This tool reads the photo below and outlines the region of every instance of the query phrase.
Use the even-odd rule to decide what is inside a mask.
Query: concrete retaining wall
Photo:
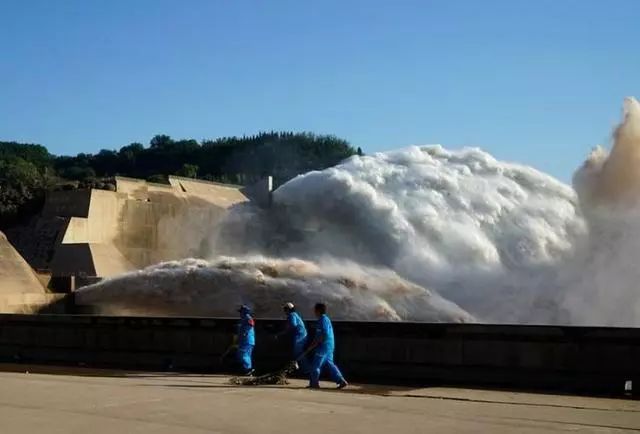
[[[599,393],[622,393],[625,380],[634,380],[635,387],[640,387],[640,329],[524,326],[341,322],[334,324],[337,340],[336,360],[350,379],[371,382],[418,385],[449,384],[486,385]],[[234,319],[118,317],[55,315],[0,315],[0,361],[119,367],[130,369],[168,369],[219,372],[225,368],[218,359],[228,346],[235,327]],[[259,320],[257,328],[256,366],[262,372],[279,367],[286,360],[287,342],[277,341],[271,335],[284,324],[275,320]]]
[[[23,258],[13,247],[9,242],[4,234],[0,231],[0,295],[4,297],[11,295],[36,294],[44,294],[45,291],[35,273]]]

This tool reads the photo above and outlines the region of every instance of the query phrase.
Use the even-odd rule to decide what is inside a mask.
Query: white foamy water
[[[637,201],[640,190],[640,107],[634,99],[627,100],[624,120],[614,135],[615,143],[610,154],[601,149],[593,152],[575,177],[576,190],[541,172],[519,164],[501,162],[479,149],[447,150],[439,146],[412,147],[391,152],[351,158],[331,169],[304,174],[286,183],[274,193],[274,208],[269,214],[242,206],[232,212],[224,225],[211,231],[212,256],[234,254],[237,258],[168,263],[102,283],[79,292],[78,296],[106,306],[120,296],[131,309],[144,301],[144,294],[155,293],[154,301],[180,299],[196,313],[204,303],[212,314],[231,314],[237,301],[250,302],[269,314],[276,312],[280,302],[292,298],[305,307],[318,300],[329,300],[335,315],[357,319],[593,324],[604,325],[640,325],[640,297],[635,285],[640,277],[636,260],[640,251],[640,222]],[[288,272],[264,275],[265,263]],[[286,264],[305,264],[302,268]]]
[[[431,292],[400,277],[392,271],[366,268],[353,263],[313,262],[294,259],[283,260],[260,257],[222,258],[212,261],[190,259],[168,262],[106,281],[77,293],[79,303],[104,306],[107,312],[133,314],[227,316],[234,315],[238,304],[251,303],[256,315],[264,317],[280,317],[282,303],[293,301],[302,313],[311,318],[312,300],[324,300],[332,306],[332,316],[338,319],[364,320],[369,319],[388,321],[419,320],[427,316],[434,321],[451,322],[470,322],[472,317],[454,304]]]
[[[624,108],[624,120],[614,131],[614,145],[609,153],[600,147],[595,149],[574,176],[574,186],[580,194],[581,207],[588,223],[589,236],[574,248],[575,253],[569,262],[557,265],[562,274],[560,304],[568,313],[570,324],[640,326],[640,201],[640,104],[634,98],[626,98]]]
[[[524,166],[500,162],[478,149],[449,151],[437,146],[412,148],[350,160],[332,169],[306,174],[284,185],[275,193],[275,202],[287,205],[289,223],[294,226],[312,225],[313,230],[304,232],[304,238],[288,246],[282,253],[289,256],[312,257],[323,255],[348,258],[372,266],[385,267],[452,300],[482,320],[524,322],[543,295],[538,290],[542,276],[550,274],[555,265],[571,254],[572,246],[585,235],[585,225],[580,215],[576,195],[571,188],[544,174]]]

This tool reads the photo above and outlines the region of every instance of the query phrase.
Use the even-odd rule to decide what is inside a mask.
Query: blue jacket
[[[294,312],[290,312],[287,317],[288,325],[290,330],[292,331],[294,343],[304,342],[307,336],[307,333],[305,325],[302,319],[298,313]]]
[[[317,347],[316,352],[320,354],[331,354],[334,352],[335,344],[334,335],[331,321],[327,315],[323,314],[317,321],[316,332],[316,337],[318,338],[322,337],[322,343]]]
[[[247,345],[255,345],[255,333],[254,328],[255,322],[249,313],[241,314],[241,318],[238,327],[238,345],[242,346]]]

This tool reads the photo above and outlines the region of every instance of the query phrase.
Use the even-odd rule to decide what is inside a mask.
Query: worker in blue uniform
[[[251,315],[251,309],[245,305],[241,305],[238,310],[240,317],[236,338],[237,350],[237,359],[242,368],[244,375],[252,375],[254,371],[252,363],[252,354],[255,344],[255,322]]]
[[[283,305],[283,310],[287,318],[287,323],[286,327],[278,336],[285,334],[289,334],[292,339],[292,347],[293,359],[298,362],[300,369],[304,374],[308,373],[308,363],[305,356],[305,348],[307,341],[307,331],[304,322],[301,317],[297,312],[294,303],[288,302]]]
[[[337,366],[333,362],[334,349],[335,345],[332,324],[327,314],[327,308],[325,304],[321,303],[317,303],[314,308],[314,312],[317,318],[316,334],[312,343],[309,348],[316,349],[311,361],[310,372],[310,381],[309,388],[319,388],[319,379],[323,368],[326,368],[332,381],[338,385],[338,389],[344,389],[348,384]]]

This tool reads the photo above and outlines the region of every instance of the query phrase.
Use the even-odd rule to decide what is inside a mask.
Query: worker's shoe
[[[320,389],[320,386],[318,385],[310,385],[305,388],[307,389]]]
[[[254,369],[250,369],[243,374],[245,376],[254,376],[255,371]]]
[[[337,389],[340,390],[346,388],[348,386],[348,382],[345,380],[343,380],[338,384]]]

